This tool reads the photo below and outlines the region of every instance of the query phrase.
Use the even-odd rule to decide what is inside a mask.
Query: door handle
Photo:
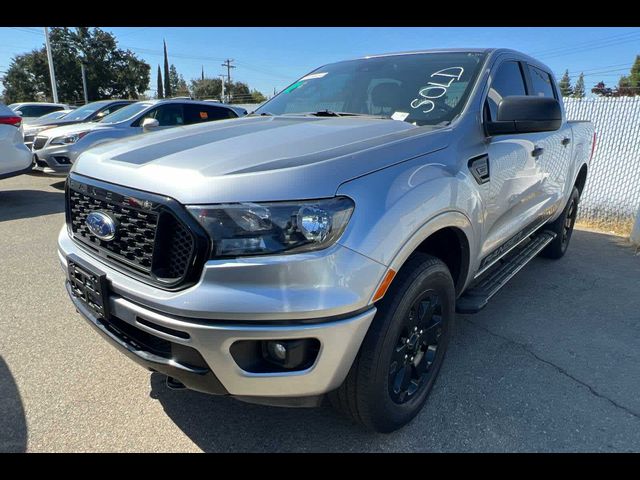
[[[536,147],[531,151],[531,155],[536,158],[540,156],[544,153],[544,148],[540,147]]]
[[[566,147],[571,141],[572,140],[568,137],[564,137],[561,142],[562,145]]]

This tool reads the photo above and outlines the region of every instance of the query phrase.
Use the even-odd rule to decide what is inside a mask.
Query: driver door
[[[498,135],[488,138],[488,174],[485,182],[479,185],[479,189],[483,205],[483,215],[484,242],[481,248],[482,270],[498,258],[536,222],[545,204],[542,188],[544,173],[537,159],[532,153],[536,147],[534,134],[518,134]],[[505,97],[515,95],[527,95],[527,85],[525,81],[523,65],[514,59],[501,62],[492,78],[484,107],[484,121],[495,119],[500,101]]]

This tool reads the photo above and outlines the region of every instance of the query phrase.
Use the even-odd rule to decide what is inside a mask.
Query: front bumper
[[[144,366],[176,378],[190,388],[205,392],[255,398],[284,398],[317,396],[335,389],[344,381],[376,312],[370,301],[371,291],[385,271],[383,266],[339,245],[313,255],[290,255],[287,261],[278,261],[274,258],[212,262],[207,263],[199,283],[181,292],[169,292],[141,283],[100,262],[72,241],[64,226],[59,236],[59,257],[64,268],[68,254],[73,254],[105,271],[110,284],[109,310],[117,321],[175,345],[194,349],[205,363],[195,365],[205,370],[192,372],[193,362],[183,364],[179,358],[157,358],[140,348],[132,347],[108,329],[108,325],[93,316],[72,296],[77,308],[92,325],[128,356]],[[230,352],[231,345],[240,340],[285,340],[315,338],[320,342],[320,348],[314,363],[304,370],[255,373],[244,370],[237,364]],[[358,276],[366,276],[367,289],[359,285]],[[182,332],[179,337],[171,332]]]
[[[47,172],[60,173],[68,173],[79,154],[72,146],[62,146],[46,146],[41,149],[32,150],[34,169]]]

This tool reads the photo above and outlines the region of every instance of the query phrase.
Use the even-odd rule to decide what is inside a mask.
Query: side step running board
[[[503,259],[501,265],[491,270],[466,290],[456,303],[456,311],[459,313],[476,313],[485,307],[490,299],[513,277],[547,245],[555,238],[556,234],[545,230],[535,234],[527,244],[507,259]]]

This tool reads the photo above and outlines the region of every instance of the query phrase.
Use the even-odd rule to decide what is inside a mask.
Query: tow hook
[[[168,376],[167,375],[166,382],[166,386],[171,389],[174,390],[181,390],[186,388],[184,384],[178,380],[172,377]]]

